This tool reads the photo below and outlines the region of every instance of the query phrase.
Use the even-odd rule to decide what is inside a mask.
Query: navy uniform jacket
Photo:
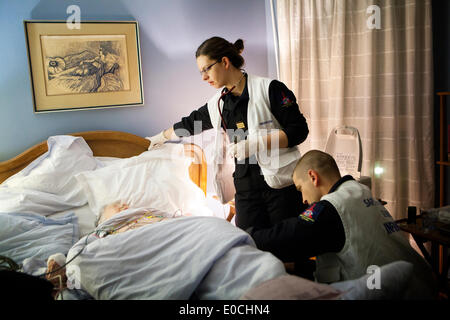
[[[325,200],[322,200],[311,205],[297,217],[289,218],[282,221],[270,228],[264,228],[252,227],[246,230],[251,235],[259,249],[270,252],[285,262],[299,261],[328,252],[339,252],[343,248],[345,241],[345,234],[342,222],[337,211],[331,203]],[[343,183],[349,180],[353,180],[353,177],[347,175],[343,177],[330,189],[329,193],[333,192]]]
[[[306,120],[300,111],[294,94],[280,81],[274,80],[270,83],[269,90],[269,96],[271,112],[280,124],[288,138],[288,147],[292,147],[301,143],[306,139],[309,132]],[[242,134],[241,139],[245,138],[248,133],[247,113],[249,97],[247,83],[240,97],[230,94],[224,95],[224,102],[222,114],[227,128],[237,130],[240,125]],[[260,168],[258,164],[249,164],[248,158],[244,163],[236,163],[235,173],[234,173],[236,192],[260,190],[268,188],[260,172]],[[194,134],[194,121],[201,121],[202,125],[202,131],[213,128],[209,114],[207,103],[205,105],[194,111],[187,117],[183,117],[181,121],[173,125],[175,130],[182,128],[188,131],[191,135]],[[233,141],[232,136],[229,141]]]

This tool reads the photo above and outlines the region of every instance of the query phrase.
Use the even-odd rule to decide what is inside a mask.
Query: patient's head
[[[319,201],[323,195],[327,194],[333,185],[341,178],[339,170],[335,161],[332,156],[324,152],[317,150],[311,150],[302,156],[295,167],[293,174],[293,180],[297,190],[302,192],[303,199],[304,203],[309,204]]]
[[[105,221],[109,219],[118,213],[125,210],[129,209],[129,205],[120,201],[115,201],[117,202],[114,202],[104,206],[100,212],[98,220],[96,225],[98,225]]]

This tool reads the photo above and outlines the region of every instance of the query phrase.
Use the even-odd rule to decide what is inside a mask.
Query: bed
[[[287,274],[282,262],[269,253],[258,250],[250,236],[230,223],[226,216],[216,216],[206,200],[206,161],[201,148],[192,144],[166,144],[158,150],[148,151],[149,141],[133,134],[114,131],[90,131],[51,137],[47,140],[32,147],[12,159],[0,163],[0,255],[11,257],[20,264],[22,272],[37,276],[43,275],[47,269],[47,260],[56,253],[67,257],[67,287],[56,297],[68,299],[314,299],[365,298],[380,297],[380,292],[367,292],[364,278],[332,286],[317,283]],[[105,223],[133,215],[149,208],[169,219],[125,232],[104,237],[99,234],[104,223],[95,226],[106,204],[125,198],[132,208],[121,212]],[[396,280],[396,290],[403,289],[398,284],[408,280]]]
[[[69,135],[83,137],[91,149],[94,156],[101,157],[108,157],[127,158],[136,156],[148,150],[149,140],[143,138],[129,133],[117,131],[88,131],[84,132],[72,133]],[[23,169],[35,159],[48,151],[47,141],[43,141],[11,159],[6,161],[0,162],[0,184],[9,177]],[[195,159],[189,169],[189,174],[193,182],[196,183],[206,194],[206,172],[207,168],[204,155],[201,149],[197,146],[193,144],[188,144],[185,149],[187,153],[185,154]]]

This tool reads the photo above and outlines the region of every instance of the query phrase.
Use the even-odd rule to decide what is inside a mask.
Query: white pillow
[[[82,137],[66,136],[51,136],[47,141],[48,147],[48,151],[35,160],[22,170],[9,178],[2,183],[2,186],[9,187],[20,187],[44,192],[59,193],[70,184],[76,183],[72,175],[87,170],[94,170],[97,166],[99,162],[93,157],[93,152]],[[66,173],[65,179],[60,179]]]
[[[90,207],[94,214],[99,215],[104,206],[117,201],[123,202],[134,208],[154,208],[172,214],[191,214],[197,212],[197,208],[206,206],[206,199],[201,189],[190,180],[188,169],[192,159],[184,156],[184,149],[182,144],[166,144],[158,149],[145,152],[138,156],[127,159],[116,160],[112,164],[98,170],[77,174],[76,178],[82,186]]]
[[[48,151],[19,172],[5,180],[0,186],[0,212],[24,212],[37,213],[46,215],[78,206],[84,205],[87,201],[80,186],[74,177],[75,174],[85,171],[96,169],[98,165],[102,166],[100,162],[95,159],[90,148],[82,137],[66,136],[52,136],[47,140]]]
[[[105,157],[97,156],[94,158],[102,164],[101,168],[102,167],[107,166],[112,164],[116,161],[121,159],[122,158],[112,157]]]

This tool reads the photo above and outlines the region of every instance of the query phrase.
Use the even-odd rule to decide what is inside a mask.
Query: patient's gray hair
[[[119,200],[115,201],[115,202],[104,205],[102,207],[99,212],[99,214],[96,219],[95,222],[95,227],[97,227],[102,221],[103,223],[102,217],[103,219],[103,214],[105,210],[106,207],[110,205],[116,205],[121,203],[121,201]]]

